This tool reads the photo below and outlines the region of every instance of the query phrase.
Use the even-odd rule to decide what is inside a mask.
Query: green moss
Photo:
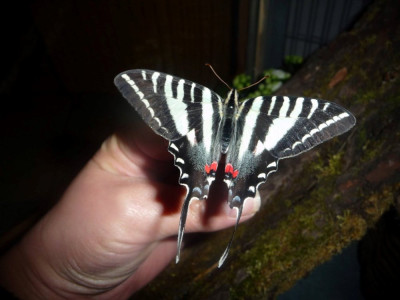
[[[377,40],[377,36],[374,34],[372,35],[371,35],[363,39],[360,43],[362,49],[364,49],[371,46],[371,45],[375,45],[375,44]]]
[[[365,216],[371,224],[374,224],[379,218],[394,202],[395,197],[393,191],[400,191],[400,183],[397,183],[394,187],[390,186],[383,186],[381,190],[371,193],[366,199],[363,203],[363,210],[367,215]]]
[[[327,164],[322,160],[320,155],[318,155],[319,160],[317,164],[312,164],[312,169],[320,175],[317,176],[321,177],[336,176],[340,174],[342,170],[342,165],[343,151],[341,151],[331,156],[331,158],[329,159]]]
[[[396,95],[388,99],[389,102],[395,104],[396,106],[400,104],[400,95]]]
[[[354,240],[359,240],[363,236],[367,229],[367,223],[365,219],[358,215],[353,213],[349,210],[345,210],[342,215],[337,215],[338,224],[342,231],[337,234],[342,234],[345,238],[345,242],[346,244]]]
[[[364,162],[372,161],[373,160],[381,153],[383,145],[383,142],[379,140],[366,140],[364,144],[362,145],[363,155],[361,156],[361,160]]]
[[[374,87],[373,89],[365,90],[363,93],[357,94],[357,98],[355,99],[355,103],[363,104],[367,104],[376,99],[377,99],[378,93],[378,92]]]

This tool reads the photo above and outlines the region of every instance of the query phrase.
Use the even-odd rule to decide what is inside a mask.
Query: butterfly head
[[[225,105],[225,107],[232,108],[238,107],[239,105],[239,97],[238,92],[236,89],[232,89],[229,91],[224,103]]]

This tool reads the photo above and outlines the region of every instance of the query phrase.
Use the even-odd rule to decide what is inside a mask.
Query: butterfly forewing
[[[343,108],[336,104],[318,99],[298,97],[276,96],[270,97],[262,97],[264,104],[261,109],[259,118],[260,126],[257,126],[255,133],[262,142],[266,150],[274,156],[278,158],[285,158],[297,155],[312,148],[317,145],[327,140],[345,132],[355,125],[355,119],[353,115]],[[250,99],[246,101],[254,101],[254,99]]]
[[[196,198],[206,198],[216,173],[222,153],[226,153],[224,180],[229,190],[228,202],[231,208],[237,208],[237,227],[245,199],[255,197],[260,184],[266,181],[268,176],[277,170],[280,159],[298,155],[331,138],[347,131],[354,126],[356,121],[353,115],[339,105],[318,99],[298,97],[276,96],[262,96],[246,100],[239,104],[231,99],[238,99],[237,90],[230,91],[225,102],[216,94],[209,89],[190,81],[159,72],[147,70],[131,70],[120,74],[113,80],[123,95],[145,121],[154,131],[170,141],[168,149],[174,156],[174,162],[180,171],[179,183],[186,187],[187,192],[182,209],[178,233],[178,249],[176,262],[178,261],[190,199]],[[228,254],[233,235],[219,262],[220,267]]]
[[[166,74],[149,70],[132,70],[118,74],[115,79],[114,83],[128,101],[136,110],[146,123],[156,132],[168,140],[176,140],[186,135],[194,128],[199,130],[208,129],[203,122],[204,117],[209,119],[218,117],[219,102],[223,102],[221,98],[209,89],[196,83]]]

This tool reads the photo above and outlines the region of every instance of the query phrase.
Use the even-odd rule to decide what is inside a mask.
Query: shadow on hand
[[[164,215],[174,214],[180,211],[186,192],[185,187],[179,184],[179,169],[173,165],[173,156],[168,151],[168,141],[155,133],[146,125],[140,121],[132,121],[132,123],[127,125],[126,127],[118,131],[117,135],[118,139],[128,147],[132,153],[138,154],[143,158],[143,162],[139,165],[143,173],[154,185],[157,190],[157,200],[163,205]],[[221,205],[227,205],[228,192],[226,186],[223,181],[224,171],[224,162],[222,161],[217,171],[216,179],[211,186],[209,195],[207,200],[206,209],[202,219],[203,224],[206,225],[211,217],[217,215],[221,212]]]

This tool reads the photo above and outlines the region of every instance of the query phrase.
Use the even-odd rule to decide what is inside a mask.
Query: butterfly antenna
[[[229,90],[232,90],[232,88],[223,80],[221,78],[216,72],[210,64],[206,63],[205,65],[209,67],[217,78],[228,87]]]
[[[261,79],[254,83],[246,87],[239,89],[238,92],[239,92],[252,87],[259,84],[260,83],[269,77],[268,75],[261,78]]]

